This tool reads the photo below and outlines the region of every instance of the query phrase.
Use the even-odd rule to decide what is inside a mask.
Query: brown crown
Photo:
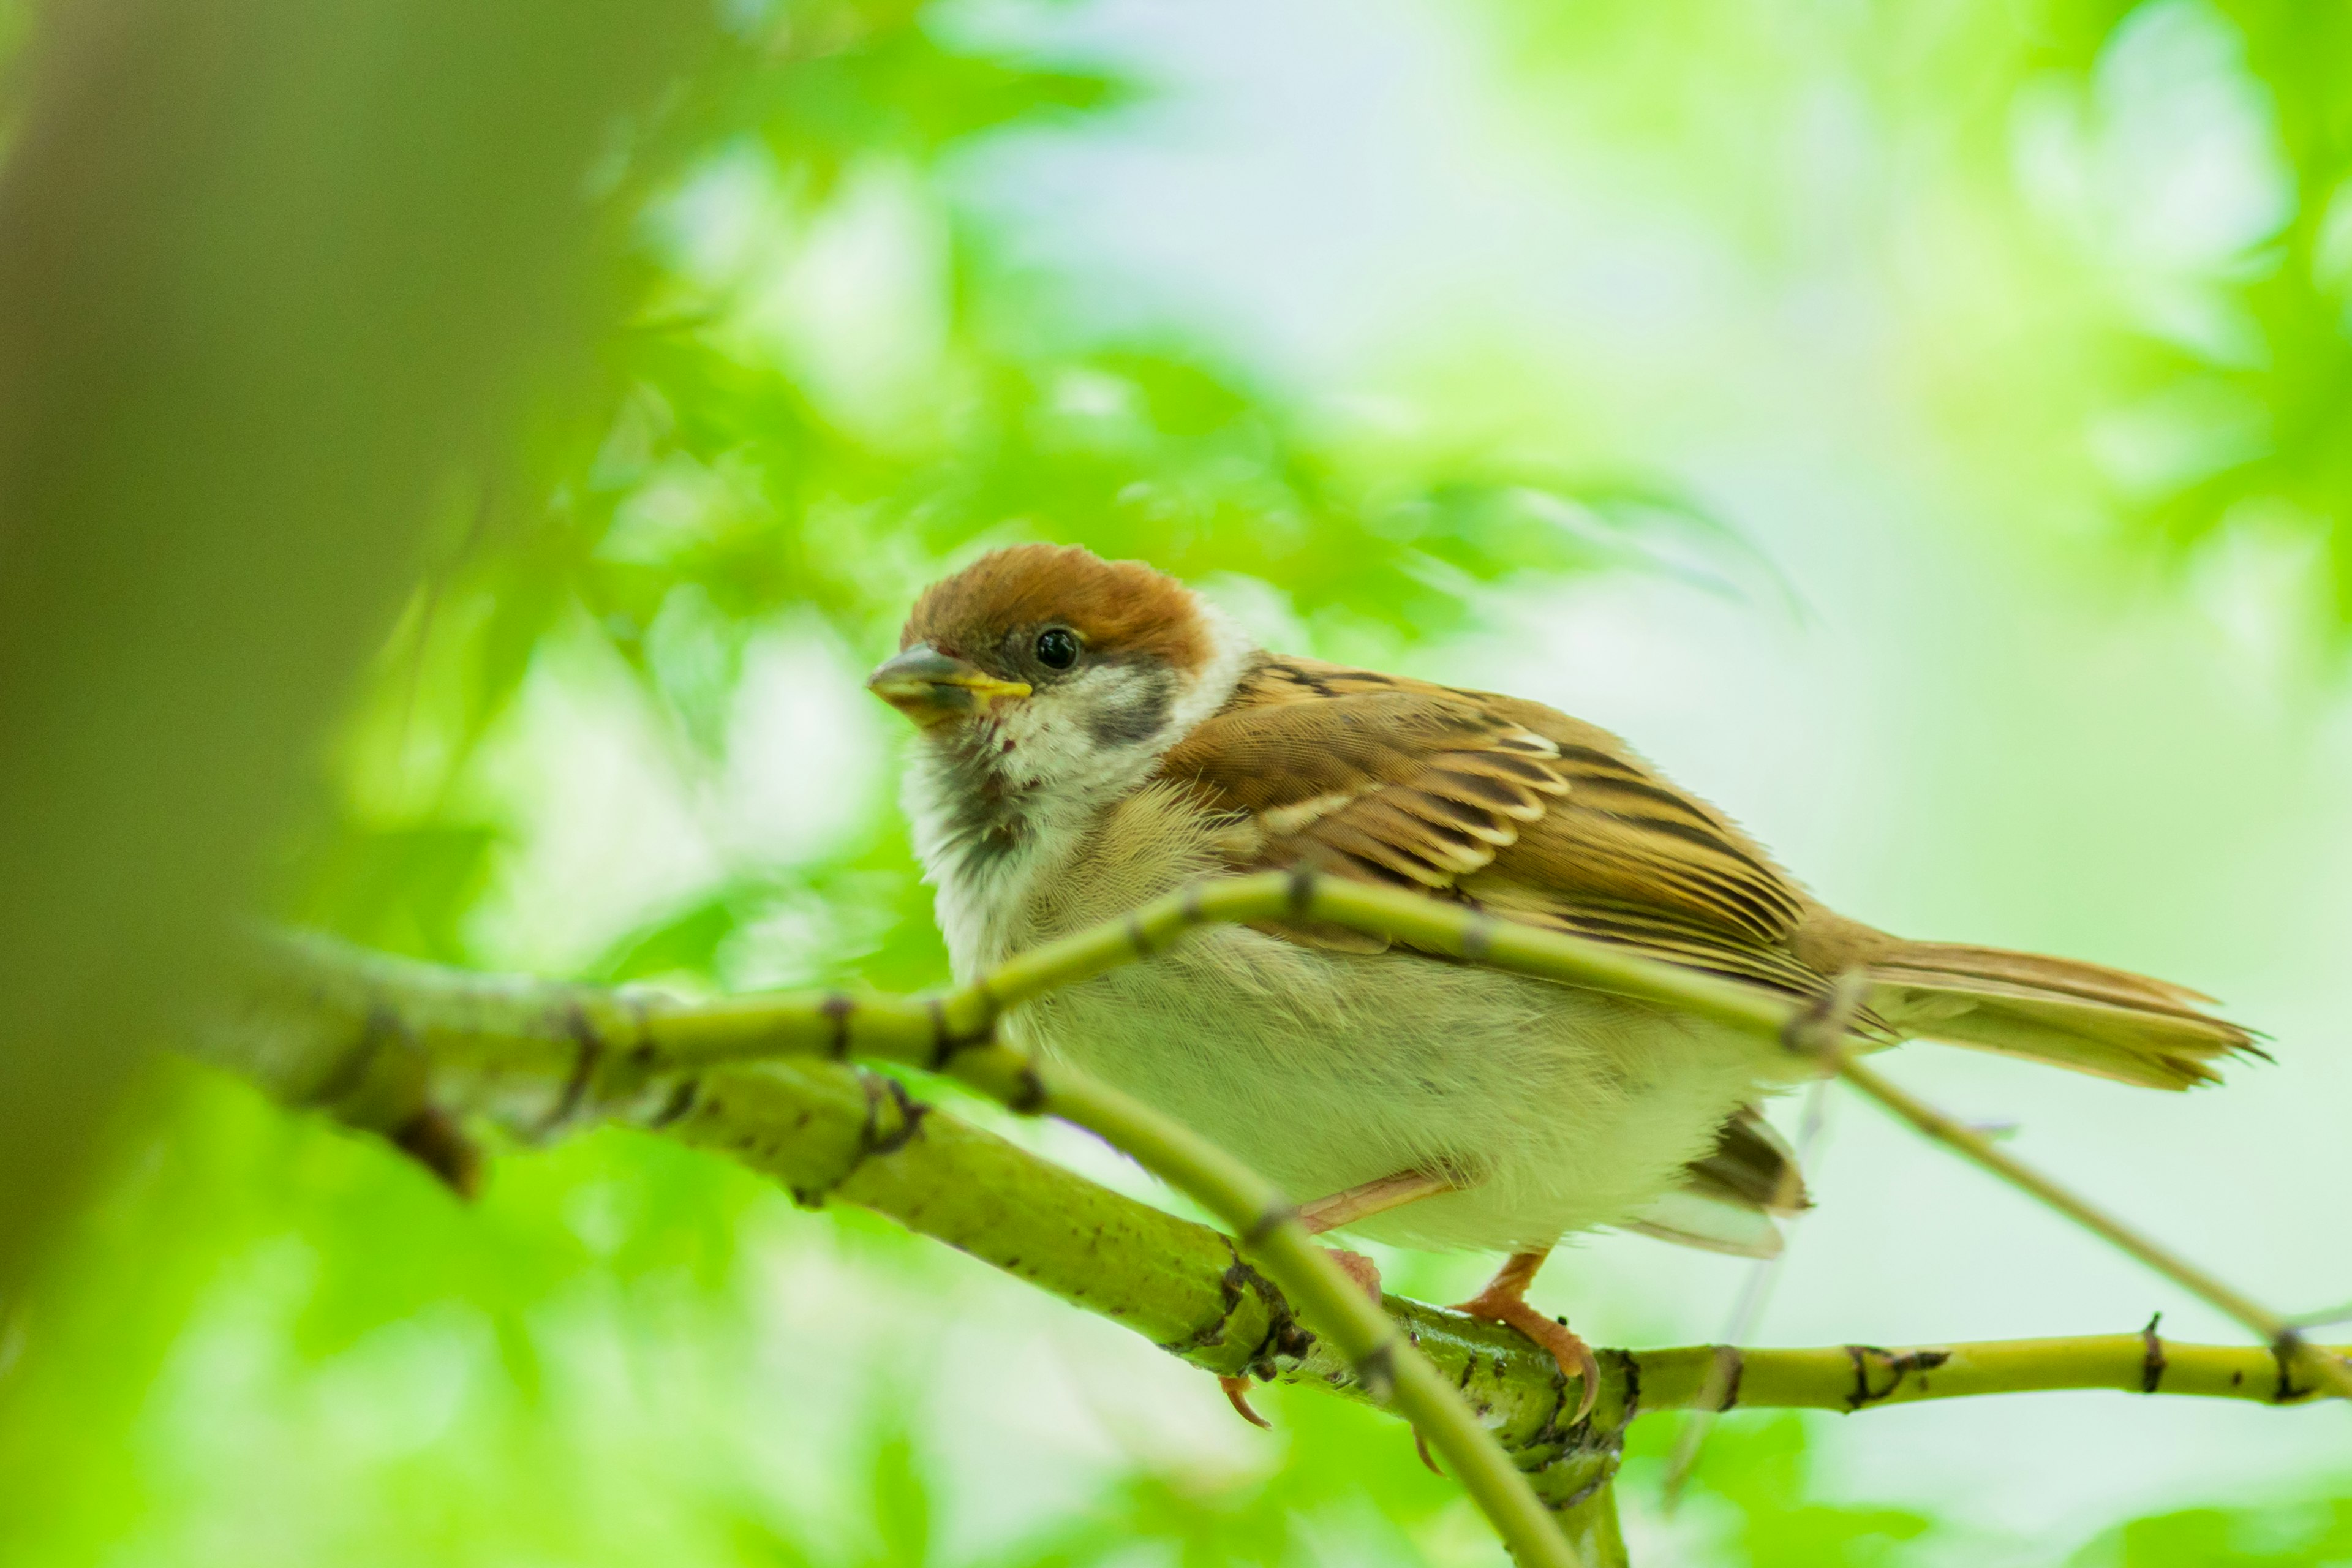
[[[946,653],[977,660],[997,649],[1007,633],[1017,627],[1060,624],[1073,628],[1092,650],[1154,656],[1179,669],[1197,668],[1208,656],[1206,634],[1190,594],[1176,580],[1139,561],[1107,562],[1080,547],[1038,543],[998,549],[923,592],[901,633],[901,649],[923,641]]]

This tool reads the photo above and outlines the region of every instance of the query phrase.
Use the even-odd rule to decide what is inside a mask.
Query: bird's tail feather
[[[1870,1005],[1904,1032],[2042,1060],[2138,1085],[2178,1089],[2217,1079],[2216,1061],[2236,1052],[2263,1056],[2253,1033],[2206,1012],[2212,1000],[2194,991],[2135,973],[2080,962],[1968,945],[1911,942],[1902,944],[1870,964]]]
[[[1779,1255],[1783,1238],[1777,1220],[1790,1217],[1811,1206],[1811,1201],[1794,1152],[1754,1107],[1741,1107],[1719,1128],[1714,1149],[1686,1168],[1683,1181],[1621,1227],[1685,1246],[1736,1256],[1768,1258]]]

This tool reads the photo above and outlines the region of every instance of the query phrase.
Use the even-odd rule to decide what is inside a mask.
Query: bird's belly
[[[1546,1247],[1571,1231],[1627,1219],[1679,1182],[1684,1165],[1709,1151],[1720,1122],[1777,1074],[1769,1044],[1627,1000],[1398,952],[1369,956],[1308,949],[1240,927],[1201,931],[1167,953],[1028,1005],[1007,1022],[1014,1038],[1062,1056],[1203,1132],[1303,1201],[1408,1170],[1444,1172],[1460,1187],[1350,1227],[1375,1239],[1432,1248]]]

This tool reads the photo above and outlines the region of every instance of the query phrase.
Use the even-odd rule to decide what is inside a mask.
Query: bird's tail
[[[1905,942],[1870,963],[1870,1006],[1903,1032],[2039,1059],[2137,1085],[2178,1089],[2217,1079],[2216,1061],[2235,1052],[2263,1056],[2252,1032],[2210,1014],[2212,998],[2166,982],[2085,963],[1969,945]]]

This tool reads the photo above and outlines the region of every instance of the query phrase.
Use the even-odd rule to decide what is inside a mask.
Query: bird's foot
[[[1364,1255],[1342,1248],[1328,1248],[1328,1257],[1369,1296],[1375,1305],[1381,1304],[1382,1297],[1381,1279],[1378,1266],[1372,1259]]]
[[[1598,1396],[1599,1378],[1597,1361],[1587,1342],[1568,1328],[1564,1321],[1549,1317],[1529,1304],[1521,1293],[1498,1280],[1468,1300],[1457,1304],[1454,1309],[1479,1319],[1509,1326],[1553,1354],[1563,1373],[1580,1379],[1580,1399],[1571,1420],[1580,1420],[1591,1412]]]

